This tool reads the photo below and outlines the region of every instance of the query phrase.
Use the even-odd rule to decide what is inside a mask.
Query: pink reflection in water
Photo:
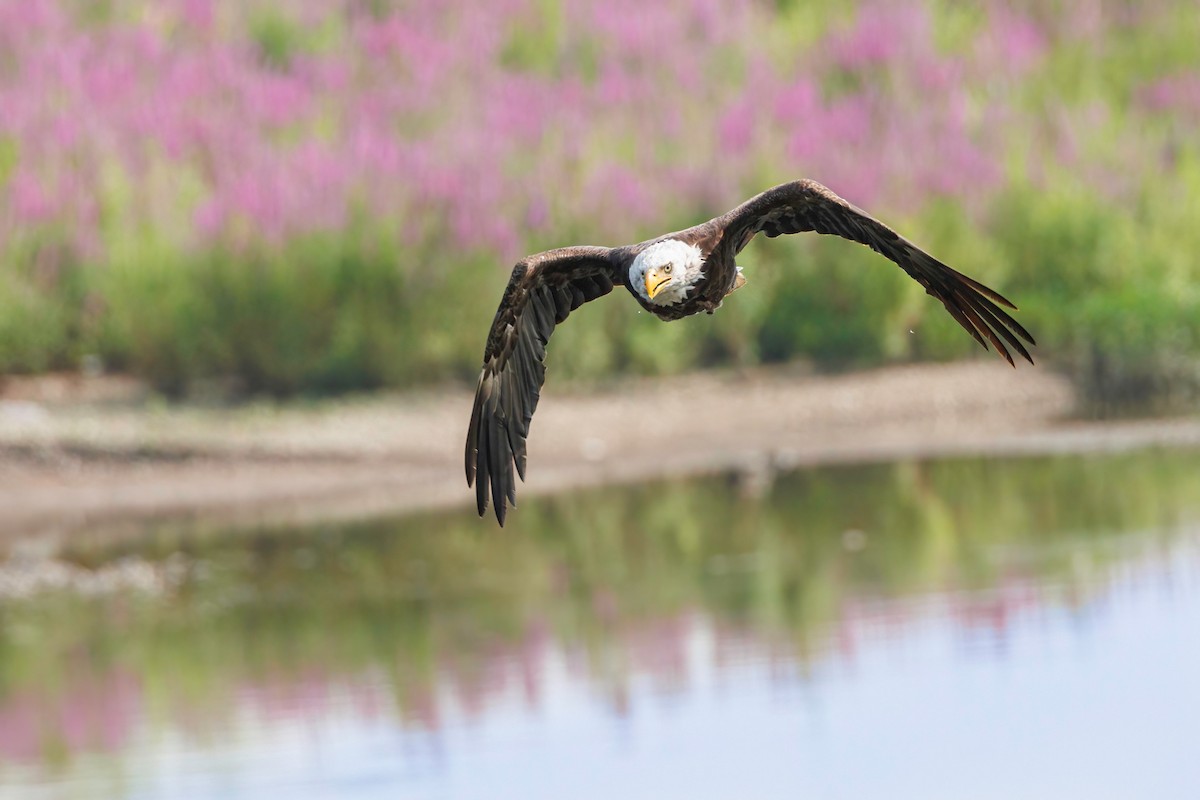
[[[59,687],[17,690],[0,699],[0,755],[13,760],[40,764],[53,753],[117,752],[127,747],[139,726],[169,724],[202,734],[204,741],[219,741],[232,718],[248,716],[270,726],[296,722],[307,726],[328,718],[349,716],[366,721],[395,720],[399,725],[436,734],[450,723],[483,723],[496,707],[515,701],[531,713],[538,714],[550,688],[565,679],[588,688],[597,701],[616,714],[627,714],[637,685],[664,697],[686,693],[696,682],[719,681],[753,665],[765,665],[771,681],[788,686],[820,670],[853,673],[860,654],[872,644],[901,642],[931,624],[946,627],[965,641],[983,635],[993,651],[1002,653],[1016,621],[1030,622],[1090,605],[1112,587],[1103,583],[1086,590],[1069,590],[1014,573],[987,590],[886,597],[855,593],[846,597],[832,619],[794,629],[783,619],[776,625],[718,618],[702,608],[690,608],[648,619],[629,615],[618,595],[602,592],[593,597],[592,618],[601,632],[578,641],[553,634],[546,619],[534,615],[520,635],[439,650],[430,671],[412,660],[412,654],[399,650],[391,663],[373,663],[349,669],[328,663],[278,664],[216,690],[225,697],[217,702],[189,698],[189,693],[171,689],[171,676],[156,676],[158,702],[167,701],[148,721],[143,677],[127,666],[96,670],[81,659]],[[1133,580],[1150,587],[1161,584],[1164,566],[1152,561],[1109,578],[1113,584]]]
[[[0,754],[9,759],[35,762],[53,759],[56,754],[71,754],[98,751],[115,752],[126,746],[146,713],[140,677],[127,669],[119,668],[96,672],[85,665],[86,659],[80,658],[66,675],[62,676],[62,685],[46,685],[7,693],[0,701]]]

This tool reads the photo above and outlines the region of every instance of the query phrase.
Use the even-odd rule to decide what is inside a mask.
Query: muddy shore
[[[200,519],[232,524],[353,518],[472,504],[462,470],[462,440],[471,399],[465,391],[382,396],[313,404],[254,404],[233,409],[178,407],[139,401],[130,387],[94,391],[46,382],[8,385],[0,398],[0,529],[8,542],[32,536],[55,542],[70,535],[135,528],[151,520]],[[627,382],[587,393],[547,386],[531,433],[529,475],[520,497],[573,487],[734,470],[748,477],[794,466],[961,454],[1005,455],[1121,449],[1146,446],[1200,446],[1200,420],[1089,422],[1070,419],[1076,401],[1068,383],[1046,368],[1011,369],[992,360],[954,364],[906,366],[837,376],[816,376],[766,370]],[[700,417],[725,420],[699,437],[694,420]],[[645,413],[652,408],[672,409],[670,414]]]

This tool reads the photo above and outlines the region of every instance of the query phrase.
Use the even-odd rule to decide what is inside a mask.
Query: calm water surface
[[[86,581],[85,592],[50,590],[0,601],[0,796],[15,798],[796,798],[1200,798],[1200,454],[1149,452],[1132,455],[999,461],[960,460],[806,471],[784,476],[762,491],[723,479],[665,483],[524,502],[503,532],[466,512],[290,530],[233,531],[159,528],[117,545],[79,544],[67,558],[99,575],[142,578]]]

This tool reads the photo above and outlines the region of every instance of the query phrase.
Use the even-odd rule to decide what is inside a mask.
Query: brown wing
[[[490,330],[466,440],[465,466],[468,485],[475,483],[478,513],[484,515],[490,493],[494,498],[496,519],[503,525],[508,504],[516,504],[513,466],[524,481],[526,462],[526,439],[545,374],[544,360],[547,343],[556,325],[582,304],[609,293],[619,278],[612,249],[601,247],[569,247],[527,257],[515,266]]]
[[[986,349],[989,340],[1011,365],[1013,361],[1005,342],[1031,363],[1033,359],[1019,339],[1036,345],[1032,336],[997,304],[1016,310],[1013,304],[997,292],[940,262],[862,210],[849,203],[821,184],[810,180],[801,180],[775,187],[751,199],[714,221],[725,230],[723,241],[737,253],[760,231],[770,237],[808,231],[836,235],[868,246],[893,261],[926,289],[927,293],[941,301],[949,313]]]

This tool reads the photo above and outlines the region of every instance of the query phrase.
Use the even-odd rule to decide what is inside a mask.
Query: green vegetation
[[[12,271],[0,277],[0,359],[11,373],[71,368],[84,353],[99,353],[111,368],[144,375],[169,393],[184,393],[196,379],[226,379],[244,392],[325,392],[471,378],[505,277],[487,254],[441,266],[402,268],[398,248],[363,237],[322,236],[297,240],[279,251],[164,255],[96,270],[66,268],[49,277]],[[1190,166],[1178,176],[1186,185],[1131,208],[1117,208],[1085,189],[1018,187],[1005,192],[985,227],[975,226],[954,204],[936,204],[899,227],[950,264],[1001,289],[1021,307],[1018,317],[1039,339],[1038,361],[1068,371],[1096,402],[1136,403],[1192,399],[1200,383],[1200,290],[1192,255],[1200,252],[1200,212],[1186,198],[1200,195],[1200,169]],[[721,363],[752,363],[812,359],[822,367],[864,366],[914,358],[944,360],[972,355],[977,347],[921,288],[873,253],[841,241],[792,239],[755,242],[741,259],[751,282],[716,314],[664,326],[618,295],[580,310],[556,333],[549,361],[555,374],[588,380],[618,371],[662,373]]]
[[[1200,20],[1192,3],[1088,4],[1088,32],[1076,31],[1077,4],[985,3],[971,9],[933,0],[866,6],[829,2],[747,6],[711,27],[700,4],[676,0],[638,24],[549,0],[510,15],[377,2],[283,8],[259,2],[156,10],[142,0],[6,8],[0,27],[26,35],[0,41],[0,98],[14,111],[0,129],[0,374],[77,369],[85,360],[142,376],[172,396],[215,384],[232,392],[282,395],[471,380],[511,262],[524,253],[577,242],[620,244],[704,220],[758,189],[805,174],[825,181],[953,266],[1000,290],[1022,307],[1018,317],[1039,340],[1039,363],[1068,372],[1097,406],[1189,402],[1200,390],[1200,220]],[[618,296],[578,311],[554,338],[549,366],[559,376],[592,381],[615,372],[660,373],[708,366],[808,359],[825,368],[971,356],[977,347],[919,287],[865,248],[809,236],[753,243],[742,258],[750,283],[716,315],[664,326]],[[74,111],[68,120],[45,110],[50,95]],[[643,35],[652,23],[675,35]]]

